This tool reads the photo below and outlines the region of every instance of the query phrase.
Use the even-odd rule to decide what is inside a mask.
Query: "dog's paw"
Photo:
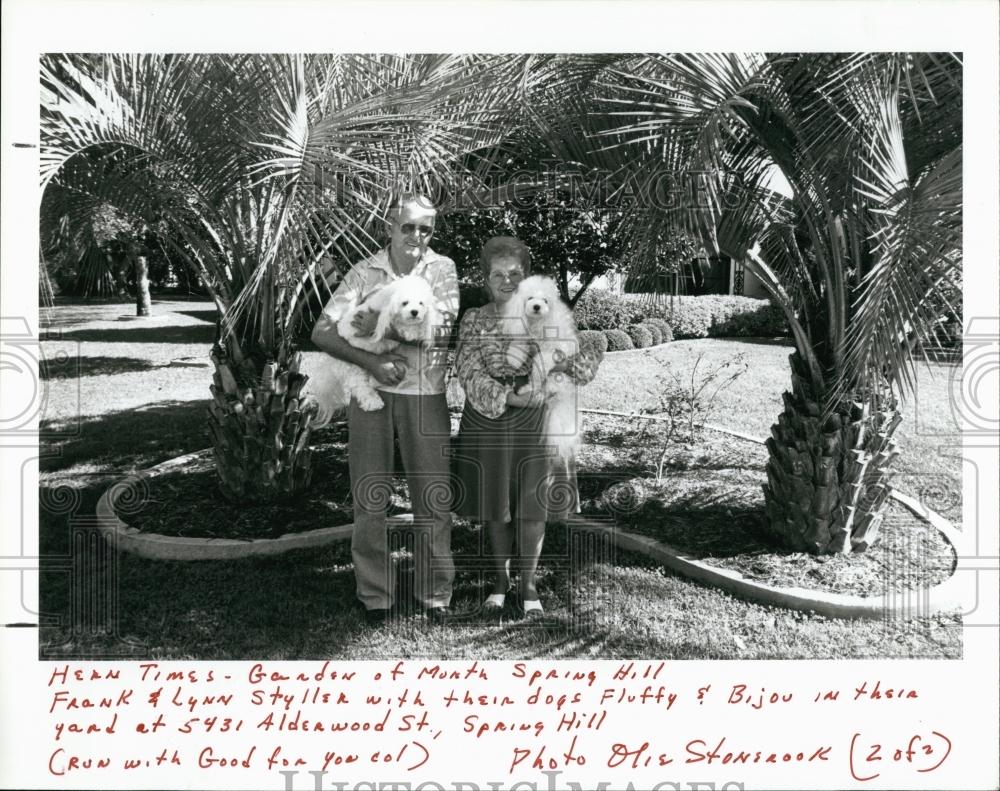
[[[385,404],[382,398],[378,395],[377,391],[359,393],[354,396],[362,410],[367,411],[377,411],[383,408]]]

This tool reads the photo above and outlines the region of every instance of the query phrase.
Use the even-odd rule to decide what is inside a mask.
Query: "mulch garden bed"
[[[346,524],[353,521],[347,453],[347,429],[345,424],[336,424],[314,434],[313,474],[312,483],[307,495],[291,502],[256,505],[233,504],[221,495],[212,454],[199,456],[182,465],[150,477],[147,481],[148,494],[141,507],[118,515],[130,526],[149,533],[189,538],[268,539],[283,535]],[[397,479],[389,513],[401,513],[409,510],[405,481]]]
[[[581,474],[579,481],[584,514],[612,519],[620,528],[658,539],[705,563],[738,572],[750,580],[779,587],[797,587],[862,596],[873,596],[937,585],[953,575],[957,559],[954,548],[937,530],[896,501],[890,501],[878,543],[863,554],[815,556],[786,549],[768,532],[761,488],[767,456],[764,446],[716,432],[704,431],[694,444],[673,444],[659,482],[650,473],[658,456],[656,434],[647,421],[625,418],[607,418],[590,430],[582,461],[588,472]],[[628,467],[614,466],[615,459],[628,461]]]
[[[709,564],[737,571],[749,579],[780,587],[798,587],[863,596],[917,589],[941,583],[953,573],[957,557],[951,546],[935,529],[892,501],[878,543],[866,553],[850,556],[816,556],[784,550],[767,531],[761,488],[766,452],[762,446],[706,430],[689,444],[670,443],[662,480],[653,477],[658,456],[658,427],[646,420],[587,415],[578,475],[583,514],[608,520],[625,530],[651,536]],[[257,539],[350,523],[352,518],[347,460],[347,429],[341,422],[314,434],[313,481],[310,491],[294,502],[254,506],[229,504],[220,494],[211,455],[200,456],[188,464],[148,478],[145,502],[120,516],[133,528],[163,535],[206,538]],[[461,520],[454,533],[455,551],[483,551],[481,532]],[[409,511],[408,494],[404,478],[397,477],[389,514]],[[562,530],[550,525],[545,554],[562,542]]]

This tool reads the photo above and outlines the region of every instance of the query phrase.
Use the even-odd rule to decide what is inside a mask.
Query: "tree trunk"
[[[791,354],[792,391],[783,393],[784,409],[766,442],[770,457],[766,468],[768,483],[764,485],[765,504],[771,529],[791,548],[816,554],[827,554],[863,551],[875,543],[889,496],[888,469],[898,452],[892,436],[902,419],[894,398],[888,393],[878,395],[874,411],[866,398],[848,401],[824,421],[822,417],[823,394],[813,392],[798,352]]]
[[[317,407],[315,401],[300,398],[300,391],[309,377],[299,372],[300,354],[296,353],[286,368],[272,362],[264,364],[262,371],[256,370],[251,362],[226,358],[217,347],[211,355],[215,368],[208,422],[222,492],[230,500],[237,503],[271,502],[289,498],[307,488],[311,481],[311,450],[308,443]]]
[[[148,267],[148,261],[145,255],[139,254],[134,257],[134,265],[136,281],[136,316],[149,316],[151,311],[151,300],[149,288]]]
[[[39,302],[41,307],[46,308],[53,308],[55,304],[54,297],[54,288],[48,270],[46,261],[43,256],[39,256]]]
[[[568,300],[569,308],[574,308],[580,299],[592,283],[596,278],[596,275],[588,275],[585,280],[581,281],[581,285],[577,292],[574,295],[572,299]]]
[[[565,263],[559,263],[559,270],[558,287],[562,298],[568,305],[570,302],[570,298],[568,290],[568,269]]]

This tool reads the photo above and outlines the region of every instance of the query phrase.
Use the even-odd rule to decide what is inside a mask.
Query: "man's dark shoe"
[[[390,619],[390,609],[377,608],[375,609],[366,609],[364,613],[364,619],[366,624],[374,626],[385,624]]]
[[[449,620],[454,616],[450,608],[445,606],[427,608],[425,611],[428,620],[436,624],[443,625],[449,622]]]

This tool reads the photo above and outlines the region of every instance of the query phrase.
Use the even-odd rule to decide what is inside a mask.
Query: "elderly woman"
[[[490,540],[495,572],[493,591],[482,606],[484,615],[500,617],[510,585],[510,565],[516,529],[518,555],[516,566],[520,573],[518,592],[526,619],[543,617],[535,582],[536,568],[541,552],[546,521],[565,518],[569,511],[578,509],[574,470],[544,441],[545,409],[544,382],[530,380],[531,356],[515,368],[508,359],[509,329],[501,318],[502,306],[510,300],[521,280],[530,274],[530,254],[526,245],[513,237],[495,237],[482,247],[480,262],[491,300],[481,308],[468,310],[461,321],[456,362],[458,377],[467,397],[455,449],[456,513],[485,523]],[[556,369],[582,385],[588,383],[596,372],[597,360],[582,351],[562,362]]]

